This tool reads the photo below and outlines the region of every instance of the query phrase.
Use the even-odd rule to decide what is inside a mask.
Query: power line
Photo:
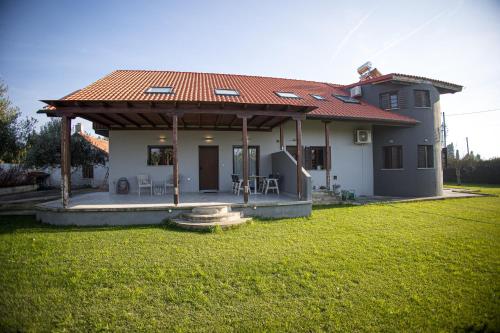
[[[475,114],[479,113],[494,112],[500,111],[500,108],[495,108],[497,109],[492,109],[476,111],[468,112],[464,113],[450,114],[446,115],[449,117],[465,115]]]

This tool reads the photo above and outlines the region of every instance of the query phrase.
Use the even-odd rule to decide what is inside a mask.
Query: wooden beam
[[[248,144],[247,121],[247,117],[242,117],[243,126],[242,127],[242,144],[243,152],[242,150],[243,156],[243,174],[244,196],[244,203],[247,204],[249,199],[249,184],[248,180],[249,176],[249,167]]]
[[[137,127],[141,127],[141,125],[132,119],[128,116],[124,114],[119,113],[115,114],[120,117],[126,121],[136,126]]]
[[[173,155],[173,174],[174,200],[174,204],[177,206],[179,203],[179,185],[178,162],[178,116],[173,114],[172,119],[172,133]]]
[[[233,119],[231,121],[229,126],[230,128],[234,125],[238,118],[237,115],[234,115]]]
[[[101,114],[104,113],[124,113],[128,114],[133,113],[142,113],[144,114],[161,112],[165,114],[173,114],[177,112],[177,109],[162,109],[157,106],[155,108],[147,107],[106,107],[98,106],[94,107],[89,106],[85,107],[60,107],[53,112],[56,116],[61,116],[70,113],[95,113]],[[239,114],[243,112],[249,116],[264,116],[287,117],[292,117],[301,116],[305,119],[306,114],[298,111],[261,110],[254,110],[250,109],[244,110],[240,108],[231,108],[227,107],[224,109],[216,109],[215,107],[211,109],[200,109],[196,108],[192,109],[184,109],[181,111],[185,114],[193,113],[196,114],[209,114],[232,115]]]
[[[61,122],[61,196],[63,208],[67,208],[69,204],[70,186],[70,170],[71,166],[70,147],[70,139],[69,141],[71,130],[71,118],[67,116],[63,116]]]
[[[326,183],[326,187],[329,192],[331,189],[331,177],[330,173],[331,167],[330,144],[330,137],[329,122],[325,120],[324,124],[325,144],[325,167]]]
[[[296,119],[296,130],[297,164],[297,196],[298,200],[302,200],[302,167],[303,163],[302,158],[302,128],[301,124],[302,120],[300,119]]]
[[[153,127],[156,127],[156,124],[153,122],[143,114],[141,113],[137,113],[137,116],[144,120],[145,121],[150,125]]]
[[[112,124],[116,124],[121,127],[125,127],[126,126],[122,123],[112,118],[106,114],[98,114],[98,116],[103,117],[101,118],[105,119]]]
[[[263,121],[262,121],[256,126],[259,128],[263,127],[265,125],[270,122],[274,120],[275,118],[271,116],[267,116],[269,117],[265,117]]]
[[[172,123],[168,120],[167,116],[161,113],[158,113],[158,115],[168,126],[172,126]]]

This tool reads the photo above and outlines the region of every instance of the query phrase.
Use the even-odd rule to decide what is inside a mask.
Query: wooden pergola
[[[248,131],[270,131],[279,126],[280,130],[280,149],[285,149],[283,124],[289,120],[295,121],[296,128],[297,160],[297,200],[303,200],[302,182],[302,169],[303,165],[302,146],[302,122],[305,118],[307,113],[317,107],[311,106],[225,103],[161,102],[127,101],[77,101],[76,100],[44,100],[50,107],[40,111],[51,117],[62,117],[61,145],[62,201],[63,207],[68,207],[70,194],[70,144],[71,120],[78,117],[92,121],[97,133],[107,135],[108,130],[140,130],[163,129],[171,130],[173,150],[173,199],[176,206],[179,202],[178,130],[199,130],[208,129],[218,131],[242,131],[244,203],[248,203],[249,190]],[[330,183],[329,138],[328,121],[325,121],[326,169],[326,179],[328,188]]]

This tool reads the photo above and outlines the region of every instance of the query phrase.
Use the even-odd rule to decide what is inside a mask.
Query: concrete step
[[[192,214],[201,215],[205,215],[224,214],[230,212],[231,210],[229,206],[206,206],[202,207],[196,207],[192,209]]]
[[[185,229],[192,230],[199,230],[197,231],[209,230],[218,226],[223,229],[228,229],[239,226],[248,222],[252,218],[240,218],[237,220],[217,222],[197,222],[189,221],[181,219],[172,219],[172,223],[178,227]]]
[[[220,221],[218,222],[236,220],[241,218],[241,213],[239,212],[225,212],[227,213],[222,213],[206,215],[191,213],[184,214],[183,217],[186,220],[194,222],[200,222],[204,223],[211,222],[215,222]]]

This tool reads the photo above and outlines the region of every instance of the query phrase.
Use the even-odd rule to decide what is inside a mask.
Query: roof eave
[[[407,121],[403,120],[387,119],[375,118],[363,117],[365,118],[357,117],[340,116],[320,115],[312,115],[310,114],[306,116],[306,119],[319,120],[336,120],[351,121],[355,121],[370,122],[374,124],[388,125],[399,126],[413,126],[417,125],[422,122],[416,120],[409,120]]]

